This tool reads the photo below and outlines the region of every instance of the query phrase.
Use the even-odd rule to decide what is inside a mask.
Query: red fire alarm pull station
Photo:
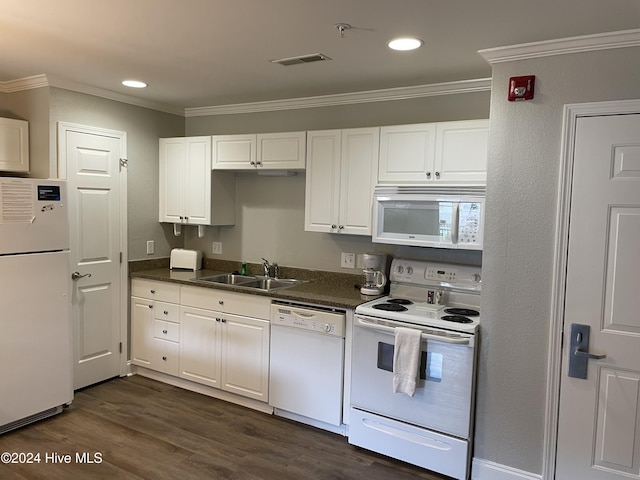
[[[530,100],[534,98],[534,94],[535,76],[531,75],[530,76],[510,77],[509,84],[508,101],[519,101]]]

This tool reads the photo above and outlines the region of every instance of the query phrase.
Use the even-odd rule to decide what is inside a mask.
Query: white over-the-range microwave
[[[391,185],[378,185],[374,192],[372,238],[373,242],[389,244],[454,249],[483,250],[483,223],[485,196],[485,186],[462,186],[458,187]]]

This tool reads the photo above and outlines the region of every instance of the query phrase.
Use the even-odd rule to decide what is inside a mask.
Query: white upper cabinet
[[[254,170],[256,167],[257,154],[256,153],[256,135],[214,135],[212,138],[213,145],[212,149],[213,161],[212,169],[216,170]]]
[[[433,176],[433,170],[435,154],[435,145],[436,127],[434,123],[424,124],[402,125],[381,127],[380,136],[380,154],[378,179],[382,182],[404,182],[411,181],[415,182],[431,180]]]
[[[28,123],[27,121],[4,118],[0,118],[0,171],[15,172],[29,172],[29,146]]]
[[[306,131],[281,133],[236,135],[213,135],[213,170],[301,170],[305,168]]]
[[[211,173],[211,136],[201,137],[160,138],[159,199],[159,221],[164,222],[197,225],[233,225],[235,220],[235,176],[223,172]]]
[[[363,235],[371,235],[371,222],[373,190],[377,180],[380,129],[376,127],[340,130],[311,131],[307,135],[307,161],[305,207],[305,230],[309,231]]]
[[[410,183],[481,184],[486,182],[487,147],[489,127],[489,119],[392,126],[381,127],[380,156],[378,179],[380,183]]]

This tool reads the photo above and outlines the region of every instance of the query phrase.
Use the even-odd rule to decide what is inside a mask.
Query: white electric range
[[[478,335],[480,317],[481,267],[456,265],[394,258],[391,266],[389,295],[360,305],[355,309],[352,357],[352,373],[349,442],[356,445],[462,480],[468,479],[471,453]],[[421,334],[419,366],[414,395],[394,392],[392,388],[397,327],[419,330]]]

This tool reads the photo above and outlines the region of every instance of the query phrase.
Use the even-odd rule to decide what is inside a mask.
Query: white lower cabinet
[[[136,365],[263,402],[268,402],[270,323],[270,298],[253,295],[139,279],[133,279],[131,283],[131,363]]]
[[[269,319],[270,299],[251,295],[193,287],[183,287],[181,304],[181,336],[180,377],[267,403],[268,397],[270,323]]]
[[[137,279],[132,281],[131,314],[132,363],[144,367],[172,375],[178,375],[179,369],[179,305],[170,301],[177,301],[179,297],[179,286],[162,282],[155,282]]]

